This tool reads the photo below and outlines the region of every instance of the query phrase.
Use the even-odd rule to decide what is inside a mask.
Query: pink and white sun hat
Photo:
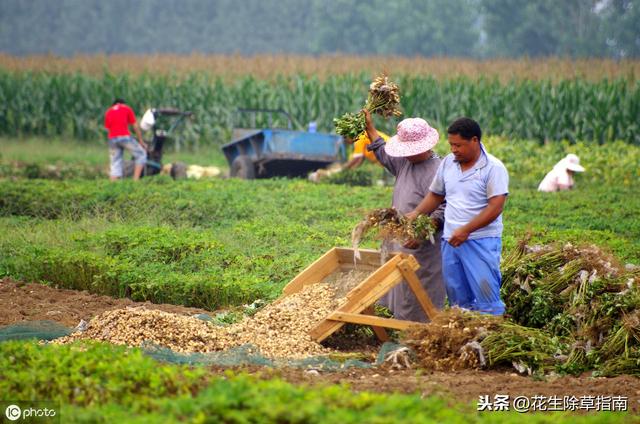
[[[434,147],[439,140],[439,135],[437,130],[433,128],[423,118],[407,118],[400,122],[397,127],[397,134],[389,139],[385,145],[385,150],[388,155],[394,157],[408,157],[420,154],[426,152]]]
[[[578,156],[574,154],[569,154],[563,159],[565,168],[566,169],[576,172],[584,172],[585,168],[584,167],[580,165],[580,160]]]

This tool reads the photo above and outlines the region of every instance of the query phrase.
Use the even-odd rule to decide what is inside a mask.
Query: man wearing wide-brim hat
[[[573,173],[578,172],[584,172],[585,168],[581,166],[579,157],[574,154],[569,154],[557,163],[554,167],[544,178],[538,186],[538,191],[547,192],[553,192],[572,189],[574,185]]]
[[[386,142],[381,138],[374,125],[369,112],[365,110],[366,131],[370,139],[374,141],[366,148],[374,153],[379,162],[395,177],[392,204],[399,212],[405,214],[414,209],[426,194],[442,159],[432,151],[439,139],[438,131],[430,126],[423,118],[408,118],[400,122],[397,127],[397,134]],[[421,265],[416,273],[422,285],[436,308],[442,309],[445,302],[446,294],[443,282],[440,249],[440,243],[444,218],[444,204],[429,214],[437,229],[434,245],[429,241],[411,241],[403,245],[392,243],[385,247],[391,251],[401,251],[412,254]],[[388,307],[396,319],[424,322],[429,320],[406,281],[394,287],[380,300],[380,304]]]
[[[494,315],[502,315],[506,308],[500,297],[501,275],[500,270],[501,238],[503,229],[502,213],[508,192],[508,172],[501,161],[487,152],[481,141],[482,133],[479,124],[472,119],[464,117],[452,122],[447,131],[451,153],[443,159],[427,195],[407,217],[414,220],[418,215],[432,212],[446,200],[444,232],[441,244],[443,276],[450,305]]]

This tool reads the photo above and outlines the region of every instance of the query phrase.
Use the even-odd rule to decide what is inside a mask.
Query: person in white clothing
[[[547,192],[553,192],[572,189],[574,185],[573,173],[578,172],[584,172],[585,168],[580,165],[579,157],[574,154],[568,154],[567,156],[558,162],[550,172],[548,172],[538,187],[538,191]]]

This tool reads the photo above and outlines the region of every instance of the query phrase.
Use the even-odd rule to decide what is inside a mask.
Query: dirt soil
[[[54,321],[69,327],[76,327],[82,318],[86,321],[105,311],[124,308],[131,306],[144,306],[150,309],[156,309],[168,312],[186,315],[192,315],[202,313],[213,315],[210,311],[194,308],[165,304],[155,304],[148,302],[137,302],[127,299],[117,299],[107,296],[96,295],[85,291],[58,289],[35,283],[22,283],[3,278],[0,282],[0,326],[25,321],[48,320]]]
[[[583,396],[627,396],[629,409],[640,414],[640,378],[625,376],[610,378],[592,378],[589,373],[579,377],[548,377],[543,381],[516,374],[512,369],[486,371],[468,370],[452,372],[432,372],[413,369],[393,370],[387,367],[377,367],[370,369],[357,369],[333,372],[289,368],[273,369],[257,367],[241,367],[234,370],[260,375],[265,378],[278,377],[295,384],[318,385],[346,384],[356,391],[412,393],[419,393],[425,396],[436,394],[452,400],[451,402],[476,403],[480,395],[510,395],[512,399],[517,396],[574,396],[579,399]],[[81,319],[88,320],[101,312],[131,306],[139,306],[187,315],[210,312],[205,310],[172,305],[162,305],[101,296],[82,291],[57,289],[34,283],[21,283],[8,279],[0,280],[0,326],[24,321],[51,320],[67,326],[76,326]],[[227,369],[219,367],[211,367],[212,374],[222,374]]]
[[[477,404],[480,395],[488,395],[490,400],[496,395],[508,395],[511,400],[519,396],[524,396],[530,399],[534,396],[558,396],[561,400],[565,396],[574,396],[579,400],[584,396],[623,396],[628,398],[628,410],[636,414],[640,414],[640,378],[629,376],[620,376],[612,378],[594,378],[587,375],[576,377],[566,376],[536,380],[530,377],[517,374],[512,369],[496,370],[465,370],[450,372],[432,372],[414,369],[394,370],[383,367],[376,367],[369,369],[355,369],[336,372],[312,371],[293,368],[271,369],[256,367],[238,367],[235,371],[258,374],[265,379],[279,377],[291,383],[312,386],[319,386],[341,384],[348,385],[352,390],[385,393],[419,394],[423,396],[437,395],[445,399],[450,399],[452,404]],[[226,369],[212,366],[212,372],[223,374]]]

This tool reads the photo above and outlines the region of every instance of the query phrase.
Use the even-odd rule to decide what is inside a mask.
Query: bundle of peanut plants
[[[388,75],[382,74],[374,79],[370,85],[368,97],[364,108],[370,112],[378,114],[386,118],[394,116],[401,116],[399,88],[397,84],[389,80]],[[338,134],[348,138],[355,139],[365,130],[365,114],[361,111],[356,113],[346,113],[340,118],[333,119]]]

